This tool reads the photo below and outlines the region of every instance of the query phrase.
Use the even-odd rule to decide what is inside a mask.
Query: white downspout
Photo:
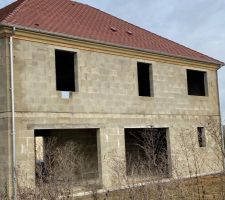
[[[9,46],[10,44],[10,68],[11,82],[10,86],[11,94],[11,120],[12,126],[11,124],[12,132],[11,134],[12,138],[12,177],[13,195],[13,200],[16,200],[17,198],[17,186],[16,167],[16,138],[15,119],[15,106],[14,87],[14,64],[13,45],[13,36],[15,31],[15,27],[13,27],[13,31],[11,36],[10,37]]]

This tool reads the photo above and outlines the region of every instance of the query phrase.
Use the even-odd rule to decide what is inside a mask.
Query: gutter
[[[9,43],[10,49],[10,77],[11,81],[10,85],[11,99],[11,131],[12,151],[12,179],[13,195],[12,199],[15,200],[17,199],[17,186],[16,167],[16,138],[15,119],[15,105],[14,86],[14,64],[13,45],[13,37],[15,33],[16,28],[14,26],[12,32],[12,33],[9,38],[10,39]]]

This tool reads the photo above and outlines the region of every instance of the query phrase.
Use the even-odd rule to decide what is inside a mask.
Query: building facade
[[[0,30],[0,61],[0,101],[0,138],[0,182],[2,187],[6,185],[10,186],[12,182],[13,155],[12,118],[12,102],[15,106],[15,153],[18,181],[26,176],[26,184],[35,185],[35,173],[37,153],[35,149],[36,137],[56,136],[62,141],[73,140],[88,146],[89,160],[92,165],[87,171],[97,176],[102,188],[112,188],[117,186],[111,164],[114,155],[126,166],[127,159],[126,155],[129,148],[129,135],[125,130],[148,129],[165,130],[168,177],[185,177],[196,173],[195,159],[201,160],[198,170],[199,175],[217,173],[223,170],[222,158],[219,149],[221,144],[216,143],[207,127],[208,122],[213,120],[220,123],[217,70],[224,64],[208,57],[200,59],[145,50],[140,48],[104,43],[96,40],[87,40],[57,33],[46,31],[40,28],[26,27],[15,20],[10,24],[2,23]],[[11,74],[12,64],[13,60],[14,74],[13,81],[15,102],[12,101],[12,78]],[[27,1],[21,1],[23,5],[19,4],[20,8],[18,12],[25,6]],[[115,34],[121,30],[115,30],[111,27],[110,34]],[[187,157],[192,161],[187,166]],[[11,52],[9,42],[12,46]],[[135,34],[135,32],[125,34]]]

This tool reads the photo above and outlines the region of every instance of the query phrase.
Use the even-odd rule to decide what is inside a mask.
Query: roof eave
[[[46,31],[41,29],[30,28],[18,25],[3,23],[1,21],[0,26],[1,27],[7,27],[12,28],[14,27],[18,29],[28,31],[45,34],[52,36],[62,37],[70,39],[78,40],[86,42],[90,42],[104,45],[117,47],[122,48],[131,49],[129,50],[143,51],[141,52],[156,54],[171,57],[183,59],[191,61],[195,61],[208,64],[212,64],[217,65],[217,69],[219,69],[225,65],[225,63],[220,61],[216,62],[212,62],[199,59],[195,59],[188,57],[175,55],[163,52],[149,50],[147,49],[138,48],[122,45],[106,42],[101,41],[92,39],[85,38],[77,36],[73,36],[71,35],[53,32]]]

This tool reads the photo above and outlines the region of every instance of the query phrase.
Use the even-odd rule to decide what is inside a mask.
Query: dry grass
[[[160,200],[158,199],[178,200],[182,199],[187,200],[220,200],[225,199],[225,174],[221,175],[205,176],[199,178],[202,188],[200,192],[200,197],[198,189],[196,185],[196,178],[191,178],[180,180],[174,180],[170,182],[160,183],[155,183],[155,185],[150,185],[143,187],[132,189],[139,197],[135,200]],[[103,194],[99,194],[97,198],[99,200],[126,200],[135,199],[130,194],[129,188],[128,189],[122,190],[112,192],[108,192]],[[91,200],[94,198],[91,196],[87,197],[83,197],[79,198],[81,200]],[[146,189],[151,196],[146,197]],[[141,195],[145,189],[145,196]]]

